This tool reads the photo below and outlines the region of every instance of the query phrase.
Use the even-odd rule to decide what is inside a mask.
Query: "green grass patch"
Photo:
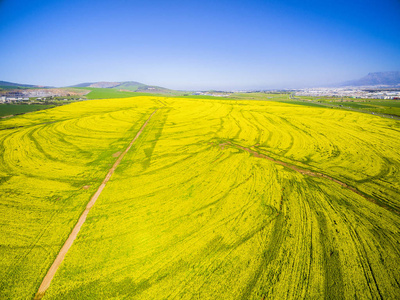
[[[90,92],[89,93],[85,95],[87,99],[100,99],[123,98],[135,97],[146,96],[150,96],[161,97],[181,95],[184,93],[182,92],[172,92],[169,96],[169,94],[142,93],[133,91],[132,92],[126,91],[122,91],[111,88],[89,88],[83,87],[85,88],[80,88],[78,89],[86,90],[90,90]]]
[[[99,88],[87,88],[85,87],[80,89],[89,90],[91,91],[89,93],[85,95],[87,99],[97,99],[118,98],[122,98],[133,97],[132,92],[124,92],[113,89]]]
[[[0,104],[0,117],[4,116],[20,114],[46,109],[54,107],[53,105],[34,105],[14,104]]]

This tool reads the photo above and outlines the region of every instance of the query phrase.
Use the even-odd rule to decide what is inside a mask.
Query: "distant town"
[[[228,97],[236,93],[292,93],[296,96],[325,97],[345,98],[364,99],[375,99],[396,100],[400,100],[400,88],[388,87],[347,87],[343,88],[313,88],[301,89],[259,90],[252,90],[250,91],[246,90],[225,92],[227,91],[207,91],[195,92],[191,95],[196,95],[220,97]]]
[[[358,87],[356,88],[347,87],[345,88],[319,88],[305,89],[297,90],[295,93],[296,96],[331,97],[337,97],[341,98],[346,97],[346,98],[365,99],[380,99],[393,100],[400,99],[400,88],[369,87],[362,88]]]
[[[40,103],[50,101],[72,101],[70,100],[78,101],[87,100],[84,96],[85,93],[81,92],[79,93],[65,89],[58,89],[48,88],[46,89],[16,89],[6,90],[0,91],[0,103],[9,103],[7,104],[16,103],[24,103],[28,104],[33,103]]]

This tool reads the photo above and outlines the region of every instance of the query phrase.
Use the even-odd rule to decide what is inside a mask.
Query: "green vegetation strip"
[[[28,105],[4,104],[0,104],[0,117],[12,116],[14,115],[26,113],[35,111],[42,110],[54,107],[54,105]]]

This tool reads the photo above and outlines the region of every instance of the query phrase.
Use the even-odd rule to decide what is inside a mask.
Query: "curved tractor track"
[[[283,166],[287,168],[291,169],[304,175],[320,178],[324,178],[330,180],[355,193],[361,196],[367,200],[376,204],[388,210],[400,215],[400,211],[392,207],[387,206],[366,195],[358,190],[354,187],[347,184],[337,179],[327,175],[319,172],[315,172],[305,169],[299,167],[293,164],[290,164],[286,162],[278,160],[264,154],[258,152],[249,148],[227,141],[228,142],[223,143],[219,145],[222,150],[225,146],[229,146],[244,150],[256,157],[266,159]]]
[[[35,300],[39,300],[43,297],[60,265],[77,236],[82,226],[85,222],[88,214],[98,198],[102,192],[107,183],[122,160],[127,152],[129,151],[133,144],[139,137],[146,127],[148,123],[152,117],[158,110],[157,108],[149,117],[137,133],[133,140],[131,141],[129,145],[122,154],[120,154],[118,158],[109,171],[99,187],[88,203],[84,211],[79,218],[71,233],[59,252],[57,256],[44,278],[34,298]]]

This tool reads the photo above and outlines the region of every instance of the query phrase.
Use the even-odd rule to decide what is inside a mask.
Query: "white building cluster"
[[[232,94],[224,92],[223,92],[195,92],[191,94],[194,95],[200,95],[205,96],[222,97],[228,97]]]
[[[394,99],[400,99],[400,91],[384,90],[377,90],[353,88],[314,88],[312,89],[303,89],[295,93],[296,96],[308,96],[321,97],[325,96],[332,97],[337,97],[341,98],[345,97],[352,98],[381,99],[385,99],[387,100]]]
[[[29,101],[29,98],[27,97],[13,97],[1,96],[0,99],[0,103],[13,103],[25,101]]]

